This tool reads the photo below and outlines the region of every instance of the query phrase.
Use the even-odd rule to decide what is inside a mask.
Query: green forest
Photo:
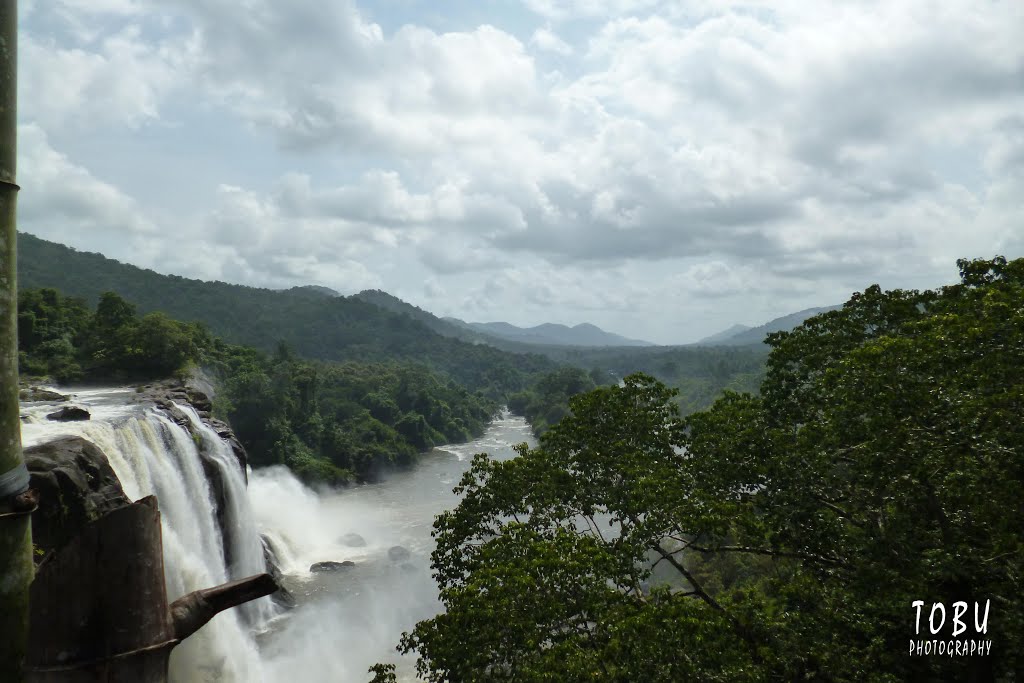
[[[408,363],[333,363],[305,361],[294,356],[284,345],[272,356],[236,347],[218,358],[214,366],[221,378],[225,397],[215,402],[215,410],[228,419],[247,450],[253,466],[285,464],[304,480],[330,483],[374,479],[385,469],[412,464],[417,455],[439,444],[464,442],[481,435],[500,404],[420,365]]]
[[[629,375],[621,385],[600,387],[570,399],[571,413],[544,433],[537,448],[520,447],[518,458],[500,462],[480,454],[457,487],[464,500],[435,521],[434,567],[444,611],[405,634],[400,648],[418,655],[418,673],[429,681],[795,681],[1016,680],[1024,664],[1019,644],[1024,636],[1024,611],[1021,606],[1024,502],[1024,423],[1024,260],[959,261],[961,282],[935,291],[883,291],[875,285],[853,296],[842,308],[810,319],[790,333],[774,333],[760,394],[728,392],[709,409],[682,417],[672,390],[647,374]],[[992,642],[986,657],[915,656],[915,639],[946,648],[973,638]],[[943,603],[951,618],[932,636],[927,616],[934,603]],[[953,607],[970,605],[964,634],[954,631]],[[394,680],[391,666],[378,664],[376,681]],[[915,605],[924,606],[924,627],[915,635]]]

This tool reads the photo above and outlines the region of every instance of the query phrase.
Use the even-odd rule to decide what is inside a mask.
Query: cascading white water
[[[189,592],[266,571],[265,560],[249,504],[244,473],[229,445],[202,421],[190,406],[177,406],[186,415],[196,436],[155,409],[126,404],[125,390],[77,392],[75,402],[92,410],[94,420],[56,423],[39,418],[53,406],[39,406],[26,409],[27,423],[22,426],[23,442],[27,446],[65,435],[78,435],[96,444],[106,455],[127,496],[133,501],[150,494],[157,496],[162,517],[165,580],[169,601]],[[171,659],[171,682],[180,683],[221,682],[247,683],[262,680],[259,656],[252,633],[273,615],[272,603],[264,598],[241,612],[232,609],[220,615],[174,650]],[[216,502],[203,465],[203,455],[215,466],[224,488],[224,534],[216,518]]]
[[[363,683],[371,677],[366,669],[377,661],[396,664],[398,681],[415,681],[415,656],[399,654],[395,649],[403,632],[411,630],[419,620],[434,616],[442,607],[430,566],[430,555],[435,545],[430,533],[435,515],[458,504],[459,497],[452,491],[476,454],[484,451],[501,460],[515,457],[514,444],[534,441],[529,427],[523,419],[506,415],[492,422],[484,435],[470,443],[439,448],[421,458],[415,467],[390,474],[384,480],[343,490],[311,491],[282,466],[257,470],[250,477],[249,492],[258,527],[272,541],[288,586],[299,603],[283,622],[260,642],[266,683],[283,683],[293,680],[295,671],[302,671],[302,680],[318,683]],[[310,565],[320,561],[353,562],[351,566],[328,572],[310,572]],[[393,555],[396,545],[405,551]]]

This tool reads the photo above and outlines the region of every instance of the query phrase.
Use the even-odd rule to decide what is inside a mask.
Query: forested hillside
[[[160,311],[179,321],[204,323],[212,333],[231,343],[247,345],[269,352],[283,342],[299,356],[313,359],[376,362],[403,360],[420,362],[444,372],[464,385],[498,398],[527,386],[533,374],[555,368],[554,363],[539,355],[507,353],[483,344],[471,344],[437,334],[421,322],[406,315],[391,312],[355,297],[331,297],[306,288],[278,291],[164,275],[108,259],[98,254],[84,253],[22,233],[19,237],[19,286],[26,289],[48,287],[95,304],[103,292],[113,291],[134,305],[141,314]]]
[[[473,343],[483,343],[500,348],[510,349],[497,344],[500,340],[465,328],[438,317],[429,312],[406,302],[386,292],[379,290],[365,290],[358,293],[354,297],[377,306],[385,310],[407,316],[422,323],[427,327],[441,335]],[[512,351],[528,351],[528,349],[517,348]]]

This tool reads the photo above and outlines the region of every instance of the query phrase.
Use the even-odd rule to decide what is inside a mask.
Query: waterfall
[[[188,427],[174,422],[156,408],[127,404],[111,405],[109,391],[84,391],[76,395],[76,403],[89,406],[94,419],[82,422],[54,423],[39,418],[53,406],[27,408],[22,440],[29,445],[65,435],[78,435],[96,444],[106,455],[127,496],[133,501],[154,493],[161,511],[166,590],[169,602],[189,592],[266,571],[266,563],[247,494],[245,473],[229,445],[187,405],[176,406],[187,418]],[[262,680],[261,664],[253,633],[264,626],[274,614],[274,604],[268,598],[222,613],[172,651],[169,679],[174,683],[245,683]],[[209,479],[215,477],[220,485],[223,508],[218,522],[218,497]],[[98,405],[88,405],[95,396]]]
[[[166,411],[137,403],[134,389],[75,390],[73,403],[88,408],[92,419],[80,422],[52,422],[45,417],[60,404],[22,404],[22,441],[28,447],[65,436],[81,436],[102,450],[130,500],[156,494],[161,512],[166,587],[168,599],[266,570],[261,537],[273,549],[296,603],[286,619],[276,619],[274,602],[265,599],[223,612],[176,648],[171,657],[170,679],[176,683],[285,683],[291,681],[366,681],[368,667],[375,662],[396,662],[400,681],[415,679],[414,659],[394,651],[401,633],[438,612],[437,587],[430,573],[431,525],[435,515],[459,502],[452,488],[470,465],[472,453],[487,451],[502,459],[516,457],[512,445],[533,439],[526,422],[506,416],[494,422],[485,435],[472,443],[441,448],[412,470],[394,473],[379,483],[342,490],[310,490],[285,467],[269,467],[246,475],[228,443],[183,402]],[[319,561],[352,562],[344,570],[320,573],[309,569]],[[392,558],[393,547],[401,546],[406,554]]]

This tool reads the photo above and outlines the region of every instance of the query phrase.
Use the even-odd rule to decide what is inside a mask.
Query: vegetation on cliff
[[[498,403],[418,364],[407,363],[328,363],[299,359],[283,344],[272,357],[239,346],[219,350],[211,367],[222,376],[223,395],[214,408],[228,418],[254,466],[284,463],[304,479],[332,482],[372,479],[383,469],[412,463],[417,454],[444,443],[459,443],[480,435],[499,407]]]
[[[18,299],[19,370],[22,374],[52,377],[62,383],[86,380],[125,380],[167,377],[200,359],[204,349],[212,345],[212,337],[201,324],[179,322],[158,311],[139,317],[134,306],[112,291],[101,294],[95,310],[91,310],[83,300],[66,296],[51,288],[38,290],[21,290]]]

